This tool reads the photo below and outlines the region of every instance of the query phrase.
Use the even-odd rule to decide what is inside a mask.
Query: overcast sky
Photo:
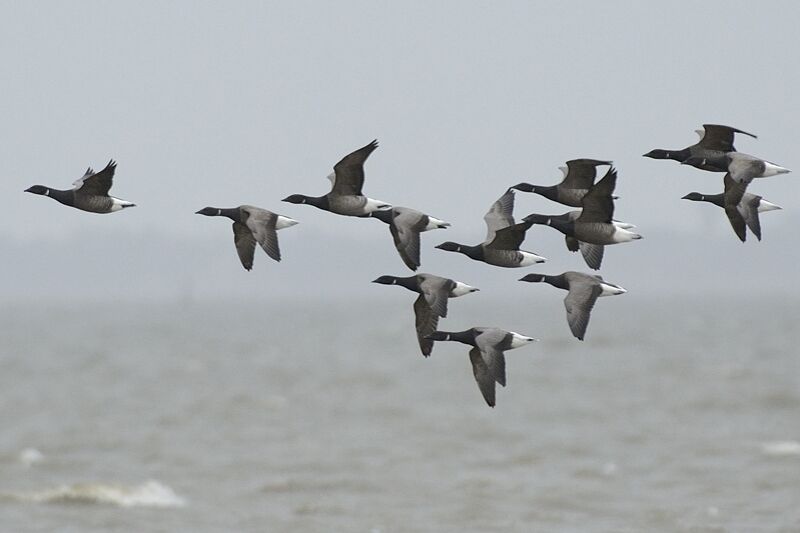
[[[333,286],[348,292],[352,280],[372,279],[376,274],[408,272],[397,257],[386,228],[379,221],[351,219],[279,201],[292,192],[320,196],[330,189],[325,177],[340,157],[378,137],[381,147],[367,160],[365,194],[398,205],[414,207],[451,222],[453,228],[423,235],[423,270],[488,284],[512,282],[526,272],[495,269],[432,248],[446,239],[475,244],[484,237],[483,214],[506,187],[523,180],[546,185],[560,180],[559,166],[567,159],[589,157],[613,160],[619,170],[617,218],[637,224],[645,240],[608,249],[602,275],[622,285],[693,288],[706,286],[780,290],[784,277],[797,271],[800,216],[800,166],[798,162],[800,3],[686,2],[658,5],[642,2],[192,2],[3,2],[0,23],[0,64],[3,68],[0,203],[0,243],[5,244],[2,289],[10,297],[117,290],[132,294],[252,294],[263,297],[290,288],[314,294]],[[750,189],[785,208],[762,218],[764,242],[738,243],[721,208],[679,200],[688,191],[721,192],[721,175],[640,157],[652,148],[681,148],[694,143],[701,123],[729,124],[760,136],[738,138],[737,148],[794,169],[795,173],[756,181]],[[285,260],[278,266],[258,250],[255,271],[247,274],[237,262],[229,223],[193,214],[204,206],[235,206],[246,202],[297,218],[302,224],[279,233]],[[119,161],[112,194],[137,203],[137,208],[102,216],[77,211],[21,191],[35,183],[65,189],[89,167],[102,168],[111,157]],[[561,237],[549,228],[535,228],[523,247],[552,259],[539,271],[587,270],[578,256],[566,253]],[[516,214],[565,212],[566,208],[534,195],[518,194]]]

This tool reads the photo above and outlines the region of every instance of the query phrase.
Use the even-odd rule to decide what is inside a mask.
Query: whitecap
[[[155,480],[149,480],[142,484],[131,486],[103,483],[81,483],[69,485],[64,485],[38,491],[23,492],[6,494],[4,498],[22,502],[39,503],[73,503],[114,505],[127,508],[136,507],[152,507],[163,508],[180,507],[185,505],[185,500],[181,497],[171,488]]]
[[[796,441],[772,441],[770,442],[762,443],[761,446],[762,454],[774,456],[789,456],[800,455],[800,442]]]
[[[30,467],[43,461],[45,456],[40,451],[35,448],[29,448],[31,447],[21,450],[18,456],[19,461],[26,467]]]

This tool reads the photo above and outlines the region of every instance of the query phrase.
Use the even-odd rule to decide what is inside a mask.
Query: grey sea
[[[412,294],[385,288],[378,301],[232,302],[110,303],[6,306],[2,311],[0,369],[0,532],[180,532],[255,531],[328,532],[795,532],[800,531],[800,303],[797,299],[689,297],[660,299],[629,294],[597,302],[585,343],[570,337],[558,290],[525,286],[526,297],[512,308],[481,293],[450,301],[451,317],[441,322],[441,329],[459,330],[475,325],[496,325],[542,339],[539,343],[507,353],[508,386],[498,390],[497,408],[487,408],[473,379],[465,345],[439,342],[429,360],[419,354],[413,329]]]

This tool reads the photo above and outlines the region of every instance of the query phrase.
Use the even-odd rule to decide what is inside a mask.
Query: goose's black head
[[[705,196],[697,192],[692,192],[682,197],[682,199],[696,201],[703,201]]]
[[[40,195],[49,195],[50,191],[51,190],[47,187],[40,185],[34,185],[25,190],[24,192],[27,192]]]
[[[210,207],[206,207],[196,212],[196,214],[199,214],[207,216],[220,216],[222,213],[222,209],[218,208]]]
[[[435,248],[440,249],[445,251],[458,252],[462,252],[463,245],[454,242],[448,241],[436,246]]]
[[[546,280],[546,276],[541,274],[540,274],[530,273],[532,274],[528,274],[519,280],[520,281],[531,282],[543,282]]]
[[[281,201],[296,204],[302,204],[309,203],[310,197],[300,194],[292,194]]]
[[[398,283],[398,278],[395,276],[387,275],[383,275],[372,281],[372,283],[375,283],[389,285],[393,285]]]
[[[655,159],[673,159],[671,151],[660,149],[654,149],[642,156]]]

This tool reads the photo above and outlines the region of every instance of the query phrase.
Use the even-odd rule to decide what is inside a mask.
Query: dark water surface
[[[0,472],[0,531],[163,531],[442,532],[563,531],[800,532],[800,300],[634,299],[631,294],[598,301],[584,344],[569,336],[560,295],[551,290],[514,309],[477,295],[451,301],[451,317],[440,324],[443,329],[464,329],[473,325],[497,325],[542,339],[540,343],[507,353],[508,387],[499,390],[496,409],[486,407],[472,378],[466,346],[442,342],[427,361],[417,351],[411,308],[414,295],[394,293],[381,303],[281,305],[277,303],[91,304],[79,306],[5,308],[2,313]]]

